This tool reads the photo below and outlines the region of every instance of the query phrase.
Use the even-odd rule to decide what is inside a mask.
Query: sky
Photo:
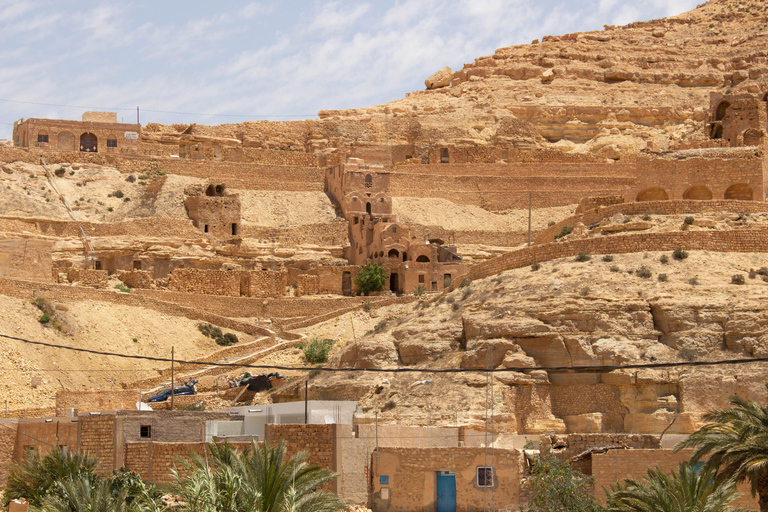
[[[318,110],[366,107],[402,98],[405,93],[424,89],[424,79],[446,65],[456,70],[478,57],[493,54],[497,48],[528,43],[543,36],[602,29],[604,24],[618,25],[679,14],[696,7],[698,0],[534,0],[434,0],[356,1],[344,0],[220,1],[172,0],[105,2],[82,0],[0,0],[0,138],[10,138],[14,120],[30,117],[79,120],[85,110],[118,111],[118,121],[136,122],[136,106],[140,107],[140,122],[217,124],[261,119],[288,120],[316,118]]]

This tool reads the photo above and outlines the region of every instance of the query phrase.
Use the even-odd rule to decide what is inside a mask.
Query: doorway
[[[398,273],[392,273],[390,276],[390,290],[395,293],[397,293],[399,289],[398,277]]]
[[[449,471],[438,471],[436,475],[436,482],[437,512],[456,512],[456,489],[455,472]]]
[[[344,271],[342,277],[342,294],[346,296],[352,296],[352,289],[351,284],[352,282],[351,277],[351,273]]]
[[[97,152],[97,139],[96,135],[89,133],[83,133],[80,138],[80,151],[85,152]]]

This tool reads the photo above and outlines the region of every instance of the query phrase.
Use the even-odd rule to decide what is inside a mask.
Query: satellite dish
[[[335,422],[334,418],[330,415],[325,415],[324,420],[325,420],[325,424],[335,424]]]
[[[144,411],[152,411],[152,409],[147,403],[141,402],[137,402],[136,405],[137,410]]]

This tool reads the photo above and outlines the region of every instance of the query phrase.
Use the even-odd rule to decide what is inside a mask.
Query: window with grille
[[[493,467],[477,467],[477,485],[480,487],[494,487],[494,482]]]

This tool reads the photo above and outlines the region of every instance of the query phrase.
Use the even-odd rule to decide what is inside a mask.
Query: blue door
[[[456,512],[456,489],[455,472],[449,471],[438,471],[436,478],[437,512]]]

